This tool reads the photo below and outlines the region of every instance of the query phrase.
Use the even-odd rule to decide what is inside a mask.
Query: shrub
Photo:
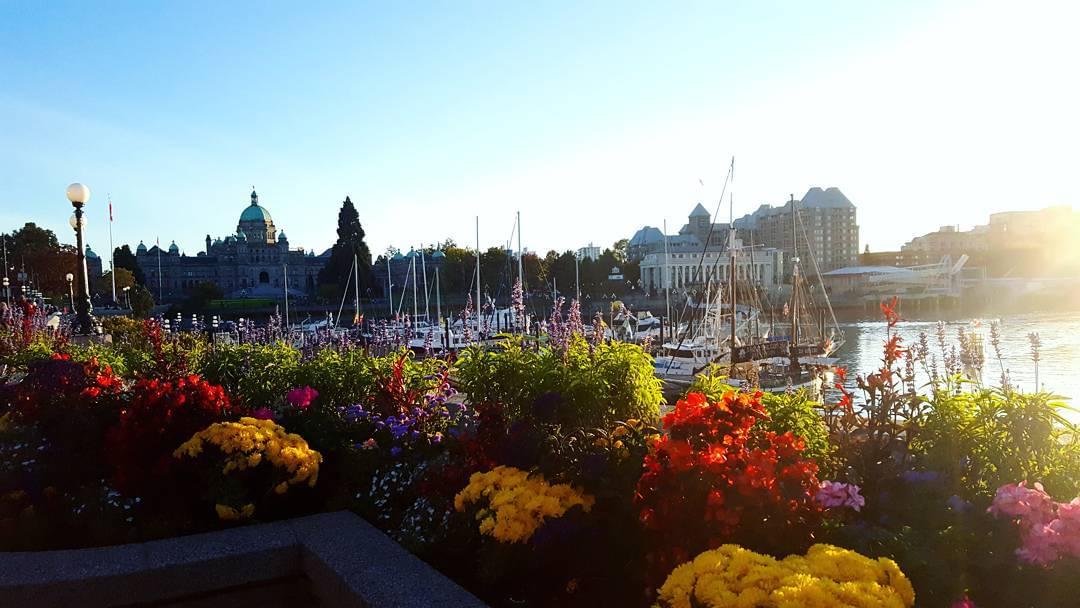
[[[298,371],[300,364],[300,352],[283,341],[269,344],[217,345],[206,353],[198,370],[208,381],[222,386],[225,390],[238,404],[253,408],[263,407],[279,401],[289,390],[302,384],[298,379]],[[314,383],[308,383],[320,390]]]
[[[462,389],[473,404],[499,404],[507,424],[538,421],[533,406],[541,395],[557,393],[559,403],[548,420],[571,429],[609,428],[619,420],[639,419],[651,424],[657,421],[662,398],[659,380],[655,377],[650,357],[639,346],[618,342],[591,345],[578,334],[566,339],[566,348],[545,345],[532,348],[520,336],[506,340],[499,349],[485,350],[477,346],[466,349],[458,363],[458,378]]]
[[[982,389],[958,395],[940,391],[927,400],[925,413],[911,443],[911,451],[925,469],[942,472],[955,492],[967,498],[990,495],[1001,486],[1019,479],[1040,481],[1052,494],[1074,496],[1080,493],[1080,430],[1062,414],[1069,409],[1061,399],[1045,393],[1025,394],[999,389]]]

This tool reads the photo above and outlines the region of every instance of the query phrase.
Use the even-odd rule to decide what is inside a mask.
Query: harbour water
[[[1038,333],[1041,341],[1039,366],[1039,388],[1069,398],[1071,407],[1080,408],[1080,312],[1067,313],[1035,313],[1011,314],[996,318],[958,318],[945,321],[944,331],[947,347],[958,344],[957,331],[974,332],[981,338],[985,360],[982,377],[984,384],[995,386],[1000,384],[1001,371],[991,344],[990,327],[993,320],[999,324],[1000,340],[1003,362],[1014,388],[1027,392],[1035,392],[1035,366],[1028,334]],[[850,374],[866,374],[880,367],[887,330],[885,321],[840,322],[846,340],[836,355]],[[921,333],[927,333],[931,352],[941,359],[938,343],[938,322],[926,320],[900,321],[896,329],[906,345],[916,344]],[[1080,422],[1080,413],[1069,414],[1074,421]]]

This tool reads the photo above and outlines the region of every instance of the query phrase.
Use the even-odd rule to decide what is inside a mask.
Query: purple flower
[[[901,476],[904,480],[910,483],[932,483],[941,479],[941,473],[934,471],[921,471],[909,470],[904,472]]]

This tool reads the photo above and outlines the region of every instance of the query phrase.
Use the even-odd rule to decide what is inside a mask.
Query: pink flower
[[[1014,518],[1021,531],[1021,546],[1016,553],[1021,560],[1031,563],[1045,565],[1067,555],[1080,557],[1080,496],[1068,503],[1057,503],[1045,492],[1041,484],[1036,483],[1033,488],[1028,488],[1022,483],[1014,485],[1008,484],[1000,487],[996,493],[992,506],[988,509],[992,514]]]
[[[289,391],[286,396],[286,400],[292,405],[300,409],[307,409],[319,395],[318,391],[308,386],[301,388],[296,388]]]
[[[1045,565],[1058,559],[1061,555],[1061,538],[1059,533],[1053,525],[1036,524],[1026,530],[1022,538],[1022,546],[1016,551],[1018,558],[1031,563]]]
[[[250,413],[253,418],[265,420],[270,420],[274,419],[274,415],[273,411],[269,408],[264,406],[255,410]]]
[[[1007,484],[998,488],[991,506],[988,510],[992,514],[1018,518],[1028,525],[1032,525],[1049,522],[1053,517],[1055,503],[1050,496],[1045,492],[1041,483],[1035,483],[1033,488],[1026,488],[1026,482],[1022,481],[1018,484]]]
[[[370,438],[362,443],[361,447],[366,450],[370,450],[378,448],[378,444],[374,438]]]
[[[969,598],[965,594],[965,597],[959,600],[952,604],[951,608],[977,608],[976,604]]]
[[[830,481],[823,481],[815,497],[818,502],[826,508],[849,507],[859,512],[865,504],[865,499],[860,493],[860,488],[856,485]]]

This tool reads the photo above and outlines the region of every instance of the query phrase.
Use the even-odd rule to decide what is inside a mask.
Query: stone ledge
[[[337,512],[137,544],[75,550],[0,553],[0,606],[117,606],[154,603],[300,575],[308,579],[320,603],[329,606],[401,607],[426,606],[484,607],[481,601],[410,553],[361,518],[349,512]]]

